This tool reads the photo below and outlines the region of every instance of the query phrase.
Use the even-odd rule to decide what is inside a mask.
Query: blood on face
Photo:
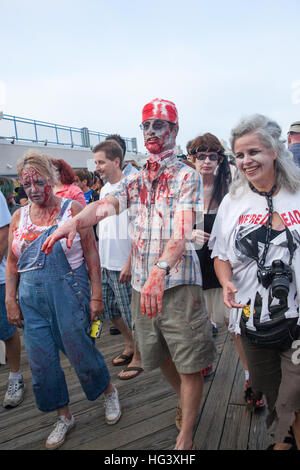
[[[52,187],[48,179],[44,176],[40,174],[36,168],[30,167],[25,167],[22,173],[22,181],[24,190],[28,198],[35,204],[42,205],[46,203],[50,196],[52,191]]]
[[[149,119],[143,123],[144,127],[144,139],[145,145],[148,151],[152,154],[157,154],[161,153],[166,150],[173,148],[175,146],[176,132],[174,132],[175,127],[167,121],[153,119]]]

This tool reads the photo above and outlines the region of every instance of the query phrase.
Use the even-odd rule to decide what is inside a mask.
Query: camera
[[[271,284],[271,290],[272,296],[279,299],[283,299],[287,297],[289,292],[289,283],[292,282],[292,272],[289,266],[285,265],[281,260],[274,260],[271,266],[263,267],[258,269],[257,274],[259,282],[261,283],[263,287],[268,288]]]

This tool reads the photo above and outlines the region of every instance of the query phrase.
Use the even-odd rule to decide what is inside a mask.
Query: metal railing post
[[[82,146],[85,147],[90,147],[90,142],[89,131],[87,127],[83,127],[81,130]]]

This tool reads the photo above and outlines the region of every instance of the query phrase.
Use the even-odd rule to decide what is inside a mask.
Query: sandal
[[[136,372],[128,377],[121,377],[119,373],[118,375],[118,378],[121,380],[128,380],[132,379],[136,377],[142,372],[144,371],[144,369],[140,367],[133,366],[129,366],[120,372],[129,372],[133,371]]]
[[[262,408],[265,406],[265,402],[261,394],[261,398],[259,398],[255,395],[252,389],[248,384],[248,380],[247,379],[245,386],[245,391],[244,396],[247,406],[247,407],[250,411],[254,411]]]
[[[112,364],[115,366],[122,366],[126,365],[130,363],[133,357],[133,353],[128,355],[124,354],[120,354],[113,358],[112,360]],[[121,361],[113,362],[117,359],[121,359]]]

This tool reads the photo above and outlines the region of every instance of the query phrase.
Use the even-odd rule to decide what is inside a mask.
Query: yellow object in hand
[[[102,324],[101,320],[95,320],[97,321],[93,321],[91,327],[90,337],[95,338],[99,338],[102,330]]]

